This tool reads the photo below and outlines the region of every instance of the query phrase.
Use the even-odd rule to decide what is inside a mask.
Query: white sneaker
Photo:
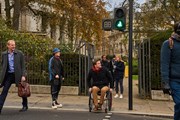
[[[52,107],[53,109],[57,109],[57,104],[56,106],[55,101],[52,102]]]
[[[118,94],[117,94],[113,97],[116,98],[118,97]]]
[[[123,96],[122,93],[119,98],[121,98],[122,100]]]
[[[63,105],[58,103],[56,103],[56,105],[58,108],[62,108]]]

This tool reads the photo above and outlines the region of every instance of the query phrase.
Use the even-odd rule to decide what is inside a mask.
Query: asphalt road
[[[141,116],[124,114],[112,113],[110,116],[108,113],[100,112],[95,113],[93,112],[89,113],[91,112],[75,111],[70,111],[54,110],[48,109],[50,110],[42,109],[31,109],[26,112],[22,113],[17,110],[19,109],[5,108],[0,116],[0,120],[108,120],[108,119],[108,115],[110,117],[109,119],[112,120],[171,120],[173,119],[166,118],[162,118],[146,116]]]

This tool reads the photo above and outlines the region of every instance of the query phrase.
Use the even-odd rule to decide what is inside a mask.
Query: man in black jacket
[[[4,88],[3,89],[0,96],[0,114],[2,109],[6,98],[11,84],[15,83],[17,87],[20,81],[22,81],[22,82],[26,80],[25,78],[26,72],[25,67],[25,63],[24,56],[22,52],[16,49],[15,48],[15,42],[14,40],[10,40],[7,42],[7,46],[8,50],[4,51],[2,54],[2,58],[1,62],[2,68],[0,80],[0,86]],[[27,98],[25,97],[22,98],[23,102],[22,101],[23,108],[19,111],[22,112],[23,112],[27,110],[28,108]]]
[[[99,107],[101,107],[104,101],[104,97],[106,93],[109,89],[109,83],[110,85],[110,92],[112,92],[113,84],[112,76],[111,75],[108,69],[104,67],[101,66],[101,62],[100,59],[93,61],[93,66],[90,70],[87,78],[89,88],[89,92],[92,92],[94,104],[95,106],[94,110],[96,110],[94,111],[98,110]],[[99,93],[97,92],[101,91],[100,101],[98,105],[98,102],[97,93]],[[92,78],[92,82],[91,80]]]
[[[53,57],[50,58],[49,63],[49,77],[51,78],[49,78],[51,86],[52,103],[52,108],[57,109],[55,108],[62,107],[62,104],[60,104],[57,102],[58,96],[59,93],[61,88],[61,83],[63,79],[64,81],[64,71],[62,62],[60,58],[60,49],[56,48],[54,48],[53,51]]]
[[[101,60],[101,66],[106,67],[110,72],[110,62],[107,60],[106,55],[102,55]]]

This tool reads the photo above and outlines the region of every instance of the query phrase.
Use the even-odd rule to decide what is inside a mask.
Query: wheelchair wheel
[[[91,106],[90,108],[89,106],[89,112],[93,111],[92,110]]]
[[[93,102],[92,104],[91,92],[89,95],[89,112],[93,111],[92,110]]]
[[[108,110],[111,111],[112,105],[112,94],[113,93],[109,92],[108,99]]]

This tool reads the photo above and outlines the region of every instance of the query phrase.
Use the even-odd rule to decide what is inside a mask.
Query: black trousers
[[[0,96],[0,111],[2,109],[5,101],[8,94],[9,89],[14,82],[15,84],[15,75],[12,73],[7,73],[5,79],[4,86]],[[23,107],[28,107],[28,102],[27,97],[23,98],[25,97],[22,98],[22,103]]]
[[[58,97],[61,87],[61,80],[58,80],[58,83],[57,80],[52,80],[50,81],[51,87],[51,91],[52,101],[57,101]]]

